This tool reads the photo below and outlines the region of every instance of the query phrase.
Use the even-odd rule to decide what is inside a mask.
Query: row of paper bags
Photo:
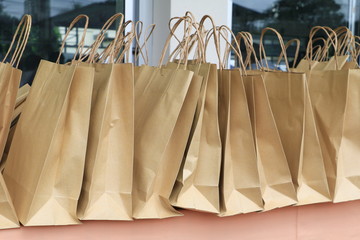
[[[72,22],[63,42],[62,49],[71,30],[78,21],[84,19],[84,32],[73,60],[66,65],[42,60],[25,103],[16,105],[16,91],[19,81],[12,81],[7,71],[0,72],[1,115],[1,121],[5,123],[0,136],[5,144],[13,113],[21,104],[21,115],[2,161],[4,182],[0,175],[0,228],[18,227],[18,219],[24,226],[77,224],[81,220],[127,220],[147,218],[162,218],[182,215],[175,207],[209,212],[224,216],[272,209],[292,205],[298,205],[332,201],[337,202],[359,199],[360,193],[357,179],[360,175],[360,138],[358,134],[360,114],[360,86],[358,69],[342,69],[350,55],[353,64],[357,57],[355,37],[345,28],[335,30],[317,27],[310,31],[311,40],[318,30],[324,30],[328,36],[316,50],[310,40],[307,59],[302,59],[297,69],[290,69],[286,54],[286,47],[276,31],[288,71],[283,72],[262,67],[258,70],[249,70],[253,59],[259,66],[250,34],[242,32],[233,37],[234,41],[226,39],[231,31],[225,26],[217,27],[210,16],[204,16],[198,24],[189,11],[185,16],[172,18],[170,22],[171,29],[157,68],[146,65],[136,67],[128,61],[131,44],[135,41],[142,52],[137,30],[131,22],[123,22],[123,14],[117,14],[109,19],[90,48],[84,50],[84,39],[88,23],[88,16],[80,15]],[[176,37],[180,43],[166,63],[163,63],[170,40],[176,36],[176,30],[182,24],[185,30],[182,37]],[[113,40],[102,53],[98,50],[109,28],[118,18],[120,23]],[[26,14],[19,26],[25,44],[18,44],[22,53],[30,30],[31,18]],[[238,58],[239,68],[226,70],[224,62],[231,49]],[[208,44],[214,44],[219,60],[218,64],[205,62]],[[9,68],[20,79],[20,72],[16,67],[21,56],[15,49],[15,60],[0,66]],[[262,31],[260,46],[260,59],[267,59],[262,43],[265,32],[274,29],[267,28]],[[241,40],[246,47],[246,58],[241,55]],[[221,53],[220,43],[227,43],[227,51]],[[132,24],[132,29],[125,34],[125,28]],[[333,50],[335,54],[331,58],[326,55]],[[327,67],[314,70],[317,64]],[[208,19],[212,27],[204,28]],[[188,60],[193,53],[194,59]]]

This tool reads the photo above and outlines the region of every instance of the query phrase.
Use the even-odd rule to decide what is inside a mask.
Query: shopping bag
[[[184,157],[171,198],[171,202],[175,206],[183,208],[216,213],[220,212],[219,190],[219,186],[221,162],[221,143],[218,118],[218,77],[216,64],[210,64],[210,68],[208,74],[204,75],[204,89],[200,94],[200,98],[198,104],[198,109],[194,120],[193,125]],[[215,30],[215,25],[211,17],[205,15],[201,20],[199,26],[200,32],[203,32],[203,25],[205,20],[210,19]],[[218,46],[216,35],[215,38],[215,45]]]
[[[76,213],[77,204],[81,188],[84,166],[89,122],[92,86],[94,73],[91,68],[78,66],[76,60],[69,64],[59,64],[60,55],[58,61],[54,63],[42,60],[39,66],[30,92],[16,129],[4,171],[4,178],[7,185],[20,221],[24,226],[45,225],[63,225],[80,223],[77,218]],[[84,17],[86,21],[84,31],[78,50],[80,59],[88,22],[87,16],[79,15],[71,24],[63,42],[60,53],[64,46],[66,38],[76,22]]]
[[[223,135],[222,139],[223,149],[222,175],[220,184],[221,194],[221,212],[220,216],[226,216],[263,210],[263,206],[258,169],[257,158],[255,148],[253,131],[252,130],[247,100],[242,75],[239,69],[233,70],[219,70],[219,80],[221,105],[219,111],[220,116],[224,117],[223,123],[219,125],[223,127]],[[221,114],[220,109],[224,110]]]
[[[22,73],[21,70],[17,69],[21,56],[24,50],[30,33],[31,23],[31,17],[28,15],[24,15],[15,33],[13,40],[7,53],[4,58],[3,62],[0,63],[0,104],[1,108],[0,119],[0,160],[5,146],[6,140],[10,126],[12,114],[14,110],[15,106],[17,92],[19,87]],[[18,36],[18,41],[12,57],[9,63],[5,63],[5,61],[10,53],[11,53],[14,42]]]
[[[219,34],[227,44],[224,56],[224,60],[228,58],[232,49],[233,49],[240,67],[236,69],[225,69],[226,61],[219,64],[220,68],[218,71],[219,93],[219,122],[222,147],[222,160],[220,180],[220,212],[219,216],[229,216],[237,214],[253,212],[263,210],[263,206],[258,168],[253,132],[249,112],[244,83],[242,76],[251,55],[248,45],[251,40],[246,33],[238,33],[236,37],[229,28],[222,25],[219,29]],[[244,64],[240,48],[241,39],[244,39],[247,54]],[[227,35],[231,35],[234,39],[230,44]]]
[[[183,157],[194,119],[199,95],[203,85],[203,76],[207,74],[209,70],[209,64],[192,64],[186,60],[179,59],[179,61],[166,63],[165,69],[186,69],[192,71],[194,73],[178,117],[170,138],[167,144],[162,158],[161,159],[161,166],[157,172],[157,175],[152,190],[152,197],[149,198],[161,199],[162,203],[162,210],[158,207],[157,211],[158,215],[154,215],[153,211],[148,211],[152,204],[155,208],[155,206],[152,200],[144,204],[149,205],[142,208],[146,211],[139,211],[134,217],[139,218],[160,218],[173,216],[177,216],[180,214],[171,205],[169,200],[171,195],[175,180],[176,180]],[[182,51],[188,51],[184,45]]]
[[[256,151],[258,162],[258,168],[260,180],[262,196],[264,203],[264,210],[269,210],[280,207],[296,204],[297,200],[296,195],[286,157],[271,109],[264,81],[262,75],[248,75],[243,77],[247,96],[254,135]]]
[[[20,83],[21,75],[21,71],[17,68],[27,42],[30,33],[31,25],[31,15],[24,15],[17,28],[7,53],[4,58],[3,62],[0,63],[0,137],[0,160],[3,156],[3,154],[10,128],[13,112],[15,107],[17,92]],[[0,171],[0,229],[9,228],[14,228],[19,226],[19,224],[12,201],[2,175]],[[9,63],[5,63],[14,45],[16,39],[18,40]]]
[[[360,165],[358,160],[360,139],[358,134],[359,130],[359,105],[360,101],[359,94],[359,82],[360,72],[356,69],[348,70],[326,71],[311,71],[308,78],[309,84],[310,95],[315,115],[321,145],[325,161],[326,170],[330,191],[334,202],[341,202],[360,198],[359,184],[357,180],[360,175]]]
[[[133,65],[129,63],[119,64],[114,62],[114,58],[108,63],[92,63],[84,64],[90,66],[95,70],[90,122],[87,150],[85,164],[85,170],[81,195],[79,200],[78,213],[79,218],[85,220],[132,220],[132,201],[131,197],[132,187],[132,183],[134,132],[134,101],[133,90],[134,82]],[[93,48],[93,53],[95,53],[107,29],[116,19],[121,18],[117,32],[113,43],[118,42],[123,30],[123,14],[114,14],[105,24],[101,32],[97,37],[96,44]],[[89,60],[93,57],[89,55]]]
[[[263,76],[271,108],[288,163],[292,178],[294,184],[297,192],[298,205],[309,204],[321,202],[331,201],[330,195],[327,182],[323,156],[316,130],[314,117],[311,106],[305,73],[300,73],[265,71]],[[289,64],[287,60],[285,47],[281,37],[274,29],[269,28],[265,28],[262,32],[260,44],[260,49],[264,50],[262,42],[263,37],[266,31],[274,31],[278,36],[287,68],[289,70]]]
[[[169,162],[172,151],[168,144],[174,144],[174,137],[178,134],[179,128],[174,132],[175,126],[182,123],[178,122],[179,114],[184,112],[187,107],[183,108],[189,89],[191,85],[194,73],[190,71],[179,68],[175,69],[168,68],[161,66],[165,52],[169,44],[171,35],[170,35],[166,42],[160,62],[159,67],[151,67],[144,65],[137,69],[135,84],[135,135],[134,168],[133,197],[133,218],[161,218],[182,215],[172,208],[167,197],[169,191],[176,177],[176,173],[173,172],[180,164],[176,158],[173,164]],[[188,22],[187,18],[179,18],[172,28],[173,33],[182,21]]]

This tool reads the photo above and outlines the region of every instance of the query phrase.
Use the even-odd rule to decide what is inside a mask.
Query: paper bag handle
[[[267,68],[269,69],[268,62],[267,62],[265,49],[263,43],[264,34],[268,31],[271,31],[275,33],[278,38],[280,44],[281,50],[283,54],[287,70],[288,71],[290,71],[290,69],[288,61],[284,44],[282,37],[275,29],[267,27],[262,30],[260,38],[259,52],[260,56],[260,62],[262,58],[262,55],[264,55],[264,60]]]
[[[161,55],[158,65],[160,69],[162,65],[165,58],[165,56],[166,52],[169,47],[172,36],[173,37],[176,30],[183,21],[184,23],[184,28],[186,29],[184,32],[184,37],[185,41],[183,49],[183,54],[185,55],[184,60],[185,58],[185,67],[187,64],[187,54],[189,53],[186,53],[187,45],[190,39],[190,26],[186,27],[186,23],[190,24],[191,26],[192,20],[190,17],[186,16],[182,17],[174,17],[170,19],[169,24],[170,33],[166,41],[163,49]],[[171,28],[171,22],[175,20],[177,20],[173,26]],[[179,41],[177,38],[175,35],[175,38]],[[178,67],[180,65],[180,61],[179,60],[179,64]]]
[[[337,49],[338,43],[337,38],[337,34],[330,28],[328,27],[316,26],[312,28],[310,32],[308,45],[307,48],[311,48],[309,47],[312,46],[313,42],[313,40],[312,40],[315,35],[319,30],[323,30],[328,37],[328,40],[330,40],[331,44],[332,45],[334,49],[334,53],[336,68],[337,69],[339,68],[337,56]],[[311,55],[313,55],[312,51],[309,51],[311,52],[306,54],[306,58],[309,62],[309,69],[311,69],[311,65],[310,62],[313,56]],[[334,37],[334,38],[332,37],[333,35]],[[309,53],[310,55],[310,56],[308,55]],[[328,33],[330,32],[331,34]]]
[[[9,55],[12,49],[17,37],[18,37],[17,43],[13,54],[10,61],[10,64],[16,68],[18,68],[19,63],[25,49],[30,33],[32,21],[32,17],[30,15],[26,14],[25,14],[20,21],[14,34],[12,41],[6,54],[2,62],[3,63],[5,62]],[[21,28],[21,33],[19,33],[19,32]]]
[[[121,34],[123,26],[124,15],[121,13],[116,13],[107,20],[101,29],[99,34],[98,35],[91,48],[90,53],[89,53],[87,62],[89,63],[93,63],[98,49],[105,38],[105,34],[112,24],[120,17],[120,21],[119,26],[116,32],[114,41],[112,42],[116,43],[116,42]],[[115,45],[115,44],[111,44],[111,53],[114,51]],[[113,62],[113,54],[110,55],[110,61]]]
[[[143,44],[140,44],[140,38],[142,34],[143,24],[141,21],[137,21],[135,25],[135,39],[136,43],[135,52],[135,62],[138,60],[140,55],[141,55],[143,59],[145,64],[148,65],[149,59],[147,43],[155,29],[156,25],[154,24],[149,25],[145,30],[144,35],[144,40]],[[138,32],[137,30],[139,27],[140,24],[140,29]],[[145,53],[144,55],[143,49],[145,49]],[[140,54],[137,53],[139,52]]]
[[[294,68],[299,54],[300,46],[300,40],[296,38],[289,40],[285,45],[285,51],[287,50],[289,46],[293,43],[296,43],[296,48],[295,52],[293,65],[292,67]],[[277,62],[277,65],[279,65],[282,59],[283,55],[283,53],[281,52]]]
[[[84,30],[80,41],[78,45],[78,47],[74,55],[73,60],[75,60],[78,53],[79,55],[79,59],[81,59],[83,50],[86,32],[88,27],[89,19],[87,15],[82,14],[80,15],[79,15],[71,22],[65,35],[63,39],[62,44],[60,48],[58,57],[56,61],[57,64],[59,64],[62,53],[66,43],[66,39],[67,39],[72,29],[74,28],[75,24],[83,18],[85,19]]]

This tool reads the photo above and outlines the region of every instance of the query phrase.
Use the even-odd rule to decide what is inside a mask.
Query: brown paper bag
[[[83,65],[92,67],[95,70],[90,123],[83,184],[77,213],[79,218],[85,220],[132,220],[132,201],[131,196],[132,186],[132,182],[134,131],[134,123],[133,68],[132,63],[124,64],[110,63],[106,64],[98,63],[84,63]],[[123,14],[114,14],[105,24],[95,42],[89,61],[93,58],[103,39],[104,34],[113,22],[120,17],[120,23],[113,43],[118,43],[123,27]]]
[[[172,204],[178,207],[216,213],[220,212],[219,187],[221,164],[221,143],[218,118],[218,79],[217,66],[214,64],[210,64],[210,69],[207,76],[204,76],[204,90],[200,94],[201,99],[198,103],[198,111],[194,119],[193,126],[189,139],[183,162],[171,197]],[[218,57],[220,62],[219,51],[219,45],[215,25],[213,19],[206,14],[201,20],[199,24],[199,32],[202,33],[205,20],[209,19],[212,25],[215,45]],[[203,46],[207,46],[205,43]]]
[[[141,94],[137,90],[138,85],[135,85],[135,154],[133,200],[133,216],[136,218],[156,218],[169,217],[169,212],[162,209],[167,209],[170,205],[161,195],[153,194],[158,181],[160,176],[163,177],[165,173],[161,161],[164,157],[166,147],[170,139],[175,126],[193,76],[192,72],[185,70],[175,69],[157,68],[142,66],[137,83],[143,82],[141,78],[147,79],[149,83]],[[155,192],[160,190],[156,188]]]
[[[220,195],[221,211],[219,216],[226,216],[263,210],[263,205],[254,138],[244,84],[242,74],[249,65],[253,49],[252,42],[252,37],[249,33],[239,32],[236,37],[226,25],[219,28],[219,34],[227,43],[227,48],[224,59],[228,58],[231,50],[233,48],[240,68],[230,70],[224,69],[227,64],[220,64],[221,68],[218,70],[219,78],[219,120],[222,148],[222,162],[220,184]],[[244,63],[240,48],[241,40],[244,40],[247,55]],[[234,40],[229,42],[227,35],[232,35]],[[256,64],[258,63],[256,58]]]
[[[219,183],[221,160],[221,145],[218,118],[218,85],[217,66],[211,63],[208,77],[204,76],[205,91],[200,95],[201,101],[201,106],[198,105],[199,111],[198,121],[193,123],[193,132],[190,136],[186,152],[185,151],[184,161],[179,173],[173,192],[171,199],[173,205],[178,207],[210,212],[219,213],[220,208],[219,203]]]
[[[241,213],[245,213],[263,210],[263,206],[257,160],[253,133],[243,79],[239,68],[233,70],[219,70],[219,90],[220,97],[219,116],[222,136],[223,152],[223,158],[221,180],[220,184],[221,196],[221,212],[220,216],[229,216]]]
[[[290,205],[297,203],[296,193],[293,185],[289,168],[275,121],[271,109],[263,77],[260,75],[249,75],[243,77],[248,101],[253,130],[255,139],[255,143],[257,155],[260,180],[262,193],[262,197],[264,202],[264,210],[269,210]]]
[[[15,107],[17,90],[19,86],[22,72],[17,68],[27,42],[30,33],[31,25],[31,15],[24,15],[17,28],[8,51],[5,56],[3,62],[0,63],[0,137],[0,160],[2,159],[11,123],[12,115]],[[19,226],[18,219],[15,212],[12,201],[5,184],[2,174],[0,173],[0,229],[7,228],[14,228]],[[10,63],[4,63],[12,50],[16,38],[17,42],[15,49],[11,58]]]
[[[133,201],[133,214],[134,218],[162,218],[181,215],[177,211],[172,208],[168,199],[173,184],[175,180],[178,168],[181,162],[179,150],[176,138],[180,136],[179,141],[181,146],[183,136],[181,132],[181,128],[190,124],[181,121],[188,121],[188,113],[194,111],[189,103],[193,102],[193,85],[199,81],[192,82],[194,73],[192,71],[162,67],[155,67],[143,66],[137,69],[135,84],[135,147],[134,170]],[[169,44],[171,35],[169,35],[163,51],[159,66],[161,66],[166,50]],[[172,29],[173,33],[176,28],[185,18],[180,18]],[[188,131],[184,127],[183,131]],[[170,157],[174,154],[173,158]]]
[[[308,89],[306,81],[305,74],[301,73],[271,72],[265,72],[263,75],[271,107],[288,162],[294,184],[297,191],[297,197],[299,205],[330,201],[331,199],[328,187],[324,165],[324,161],[316,129],[314,117],[310,101]]]
[[[297,191],[298,205],[329,201],[331,200],[328,188],[324,166],[324,162],[319,141],[316,130],[314,118],[310,102],[308,88],[305,73],[300,73],[276,72],[262,72],[271,108],[277,127],[289,166],[293,182]],[[287,60],[285,47],[281,37],[274,29],[266,28],[262,32],[260,44],[260,49],[264,50],[262,43],[264,33],[268,30],[274,31],[278,37],[287,68],[289,70],[289,64]]]
[[[70,65],[63,65],[42,60],[39,66],[30,92],[18,123],[4,172],[4,177],[20,221],[24,226],[37,225],[54,225],[79,224],[76,214],[77,202],[81,188],[84,165],[89,123],[92,85],[94,73],[91,68],[77,66],[75,62]],[[86,15],[79,15],[72,23],[66,36],[79,19],[86,18],[86,24],[80,44],[80,53],[83,46],[88,20]]]
[[[80,219],[89,220],[132,220],[132,214],[131,192],[132,186],[133,150],[133,141],[134,135],[133,122],[133,68],[132,64],[93,64],[95,71],[91,115],[88,144],[86,158],[84,181],[81,196],[79,203],[78,215]]]
[[[139,211],[134,213],[134,218],[161,218],[181,215],[171,205],[169,199],[181,164],[194,117],[196,106],[199,96],[200,88],[202,84],[203,78],[196,74],[199,72],[194,69],[196,71],[192,78],[188,91],[186,95],[178,117],[170,138],[165,148],[164,154],[161,159],[161,164],[156,176],[152,189],[149,189],[149,201],[145,201],[143,208]],[[179,64],[168,64],[165,69],[176,69]],[[160,207],[156,202],[161,201],[162,205]],[[186,68],[191,69],[191,65]],[[157,207],[156,212],[155,209],[150,209]]]
[[[334,202],[339,202],[357,199],[360,199],[360,186],[357,180],[360,175],[360,161],[357,160],[360,153],[359,123],[360,115],[360,104],[359,92],[360,84],[359,80],[360,74],[359,70],[355,69],[349,70],[325,71],[311,71],[308,76],[310,94],[316,120],[321,145],[325,159],[325,166],[331,194]]]

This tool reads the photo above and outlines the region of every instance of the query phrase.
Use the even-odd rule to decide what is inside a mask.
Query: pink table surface
[[[230,217],[220,218],[211,214],[188,211],[183,211],[185,216],[181,217],[159,220],[138,220],[130,222],[104,221],[84,221],[83,225],[48,227],[23,227],[18,229],[0,230],[0,240],[80,240],[84,239],[89,240],[101,239],[108,240],[119,239],[140,240],[144,239],[151,240],[160,239],[189,240],[193,239],[200,240],[211,240],[215,239],[228,240],[270,240],[274,239],[279,240],[337,240],[360,239],[360,201],[348,202],[335,204],[329,203],[295,207],[290,207],[273,210],[268,212],[247,214]]]

